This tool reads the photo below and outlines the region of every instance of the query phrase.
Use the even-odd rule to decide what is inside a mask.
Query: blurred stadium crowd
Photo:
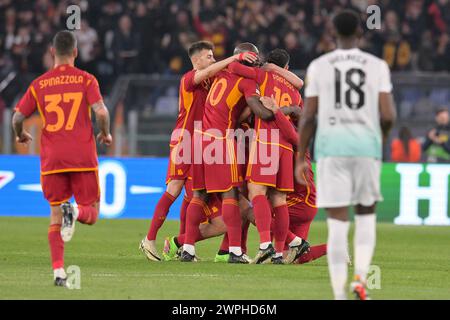
[[[263,53],[276,47],[285,47],[292,55],[291,68],[304,70],[312,59],[334,48],[331,24],[332,13],[343,7],[353,7],[360,11],[364,18],[367,5],[378,4],[382,11],[382,30],[366,31],[360,47],[384,58],[394,70],[450,71],[450,29],[450,0],[294,0],[290,1],[274,0],[235,1],[225,0],[101,0],[97,1],[77,0],[0,0],[0,66],[2,70],[10,66],[21,72],[41,73],[52,63],[46,49],[55,31],[65,28],[66,9],[69,4],[78,4],[82,10],[81,30],[77,31],[80,52],[79,65],[98,75],[113,75],[136,72],[181,74],[191,67],[185,52],[187,45],[198,39],[209,39],[216,45],[215,54],[218,59],[230,54],[235,44],[242,41],[251,41],[256,43]]]
[[[231,55],[235,44],[246,41],[254,42],[263,54],[277,47],[285,48],[291,55],[290,69],[304,70],[312,59],[335,48],[331,18],[340,8],[350,7],[359,11],[364,22],[367,17],[366,8],[373,3],[381,8],[381,30],[368,30],[364,25],[364,34],[360,43],[361,48],[385,59],[393,71],[429,71],[449,74],[450,67],[450,0],[235,0],[7,0],[0,0],[0,121],[2,116],[2,109],[12,105],[34,77],[51,67],[52,59],[48,50],[52,38],[56,31],[66,28],[67,7],[73,3],[81,7],[81,29],[76,31],[79,50],[78,66],[94,74],[98,79],[106,95],[111,94],[111,88],[118,75],[130,73],[141,73],[167,75],[181,74],[192,68],[185,50],[190,43],[202,38],[214,42],[216,60]],[[407,120],[416,114],[418,118],[432,121],[434,109],[447,105],[450,94],[450,90],[443,88],[419,89],[414,86],[408,88],[397,88],[397,95],[400,114]],[[165,112],[176,112],[176,87],[162,87],[151,91],[149,100],[152,106],[161,104]],[[8,77],[13,74],[14,81],[6,85]]]

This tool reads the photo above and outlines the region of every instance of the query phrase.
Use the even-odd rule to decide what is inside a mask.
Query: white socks
[[[183,250],[189,253],[190,255],[195,256],[195,247],[193,245],[185,244],[183,246]]]
[[[264,250],[268,248],[271,243],[272,242],[263,242],[261,243],[260,244],[260,249]]]
[[[335,299],[338,300],[347,300],[346,287],[348,268],[347,264],[348,252],[348,234],[350,223],[349,221],[343,221],[329,218],[327,219],[328,229],[327,254],[328,265],[330,277]]]
[[[242,255],[242,251],[241,247],[234,247],[230,246],[229,249],[230,253],[232,253],[238,256],[241,256]]]
[[[355,276],[359,276],[360,280],[364,282],[366,281],[366,277],[368,272],[373,255],[376,241],[376,216],[373,212],[372,214],[355,215],[355,225],[354,248],[354,256]]]
[[[300,245],[302,243],[302,239],[300,237],[296,236],[289,244],[289,247],[292,247]]]
[[[54,275],[54,281],[57,278],[66,279],[67,277],[66,273],[65,272],[64,268],[53,269]]]

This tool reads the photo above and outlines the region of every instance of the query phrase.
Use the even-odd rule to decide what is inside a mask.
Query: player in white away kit
[[[317,161],[317,206],[326,209],[328,229],[327,254],[331,281],[335,299],[347,299],[346,295],[349,217],[349,206],[354,206],[355,210],[354,262],[355,270],[355,278],[351,285],[351,289],[358,299],[367,300],[366,278],[375,247],[376,227],[375,204],[382,199],[380,191],[380,174],[382,154],[382,144],[395,120],[395,110],[391,93],[392,87],[389,69],[386,62],[370,54],[361,51],[356,47],[358,38],[362,31],[358,14],[350,10],[342,10],[333,20],[338,36],[338,49],[316,59],[309,65],[306,76],[305,105],[299,126],[300,140],[296,176],[300,184],[306,164],[304,156],[316,126],[315,118],[317,114],[317,128],[315,144],[315,154]]]

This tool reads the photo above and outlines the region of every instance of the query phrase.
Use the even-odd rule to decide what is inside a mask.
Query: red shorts
[[[208,193],[221,192],[225,192],[230,190],[234,187],[241,187],[243,182],[243,170],[244,164],[238,164],[236,143],[234,139],[216,139],[212,138],[212,141],[203,141],[202,144],[203,148],[202,149],[203,155],[201,164],[193,164],[192,168],[193,184],[193,189],[196,190],[206,189]],[[242,162],[246,161],[242,158]]]
[[[306,240],[308,237],[310,226],[316,215],[318,211],[318,207],[313,207],[305,203],[304,201],[300,202],[290,202],[288,198],[289,223],[289,230],[293,233],[301,238]]]
[[[69,200],[74,195],[77,205],[89,206],[99,201],[100,197],[100,190],[98,178],[98,171],[87,171],[85,172],[68,172],[45,175],[41,176],[41,183],[45,199],[53,206],[57,206]]]
[[[204,208],[205,216],[205,220],[201,223],[207,223],[216,218],[221,216],[221,212],[222,202],[220,195],[214,194],[212,194],[207,204],[207,207]]]
[[[182,144],[178,144],[174,146],[171,144],[170,149],[169,163],[166,178],[166,185],[172,180],[184,180],[188,177],[190,170],[191,165],[190,160],[186,161],[183,160],[183,154],[184,150],[179,150],[179,146]]]
[[[247,167],[246,178],[247,181],[252,183],[264,185],[277,189],[280,191],[290,192],[294,190],[294,184],[293,151],[287,149],[283,147],[276,146],[275,153],[273,151],[270,145],[264,145],[258,142],[252,146],[250,153],[250,161]],[[261,155],[263,155],[265,159],[262,159]]]

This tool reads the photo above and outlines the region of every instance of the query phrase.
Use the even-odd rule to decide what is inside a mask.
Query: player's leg
[[[57,286],[65,286],[66,282],[67,276],[64,269],[64,242],[61,236],[62,212],[60,206],[51,206],[50,225],[48,229],[48,240],[50,249],[52,265],[54,277],[54,284]]]
[[[328,236],[327,245],[327,258],[330,277],[335,299],[347,299],[346,288],[348,266],[348,233],[350,225],[348,207],[352,204],[353,188],[353,167],[350,159],[346,158],[332,157],[319,158],[317,164],[317,206],[325,208],[327,213]]]
[[[53,272],[54,282],[55,286],[65,286],[67,277],[64,268],[64,242],[61,234],[62,216],[61,204],[69,200],[72,196],[68,174],[64,173],[41,176],[41,183],[44,195],[48,202],[49,201],[51,210],[50,215],[50,224],[48,230],[48,238]]]
[[[303,202],[292,205],[288,208],[289,212],[289,228],[286,242],[288,249],[285,260],[285,263],[292,263],[310,251],[311,247],[307,241],[310,225],[317,213],[317,208],[311,207]]]
[[[205,217],[205,213],[204,211],[208,201],[208,195],[205,189],[201,190],[195,190],[191,201],[187,209],[186,218],[186,227],[185,240],[183,246],[183,250],[181,254],[180,261],[185,262],[190,262],[195,260],[195,243],[200,236],[199,225],[204,221]]]
[[[275,252],[271,240],[271,232],[272,212],[270,203],[266,196],[267,192],[267,186],[250,182],[248,184],[249,196],[253,206],[253,212],[257,229],[259,234],[260,241],[258,253],[253,260],[257,264],[261,263],[272,256]]]
[[[275,240],[275,253],[272,258],[272,263],[277,264],[283,264],[283,256],[284,246],[289,226],[289,215],[288,208],[286,202],[286,193],[279,191],[275,189],[270,189],[270,198],[271,204],[273,209],[274,217],[272,228],[273,235]]]
[[[366,300],[368,296],[366,288],[366,278],[372,259],[376,243],[376,216],[375,211],[377,201],[382,200],[380,189],[380,181],[381,161],[369,158],[354,158],[354,169],[355,191],[353,196],[357,204],[355,207],[355,224],[354,247],[354,254],[355,278],[351,285],[351,288],[357,299]]]
[[[185,187],[185,193],[183,199],[183,200],[180,211],[180,222],[179,235],[184,234],[186,230],[185,229],[187,209],[191,200],[193,196],[192,184],[192,180],[193,179],[189,178],[185,181],[184,189]]]
[[[222,193],[222,216],[224,221],[227,228],[228,239],[229,243],[229,263],[250,263],[247,257],[243,255],[241,246],[242,226],[242,221],[241,214],[239,206],[239,196],[237,188],[233,188],[226,192]]]
[[[336,300],[347,300],[346,292],[346,288],[348,268],[347,257],[348,259],[348,233],[350,225],[348,211],[348,207],[341,207],[337,208],[327,208],[328,240],[327,239],[328,251],[328,263],[331,281],[334,294]]]
[[[376,243],[376,215],[375,213],[376,203],[371,206],[355,205],[355,223],[354,246],[354,279],[351,285],[351,289],[358,300],[367,300],[369,297],[366,288],[366,279],[372,259]]]
[[[71,187],[78,207],[73,207],[67,203],[62,205],[63,213],[63,219],[68,211],[73,211],[73,218],[83,224],[92,225],[96,223],[98,219],[100,206],[99,202],[100,198],[100,189],[98,177],[98,171],[91,171],[87,172],[73,172],[69,173]]]

